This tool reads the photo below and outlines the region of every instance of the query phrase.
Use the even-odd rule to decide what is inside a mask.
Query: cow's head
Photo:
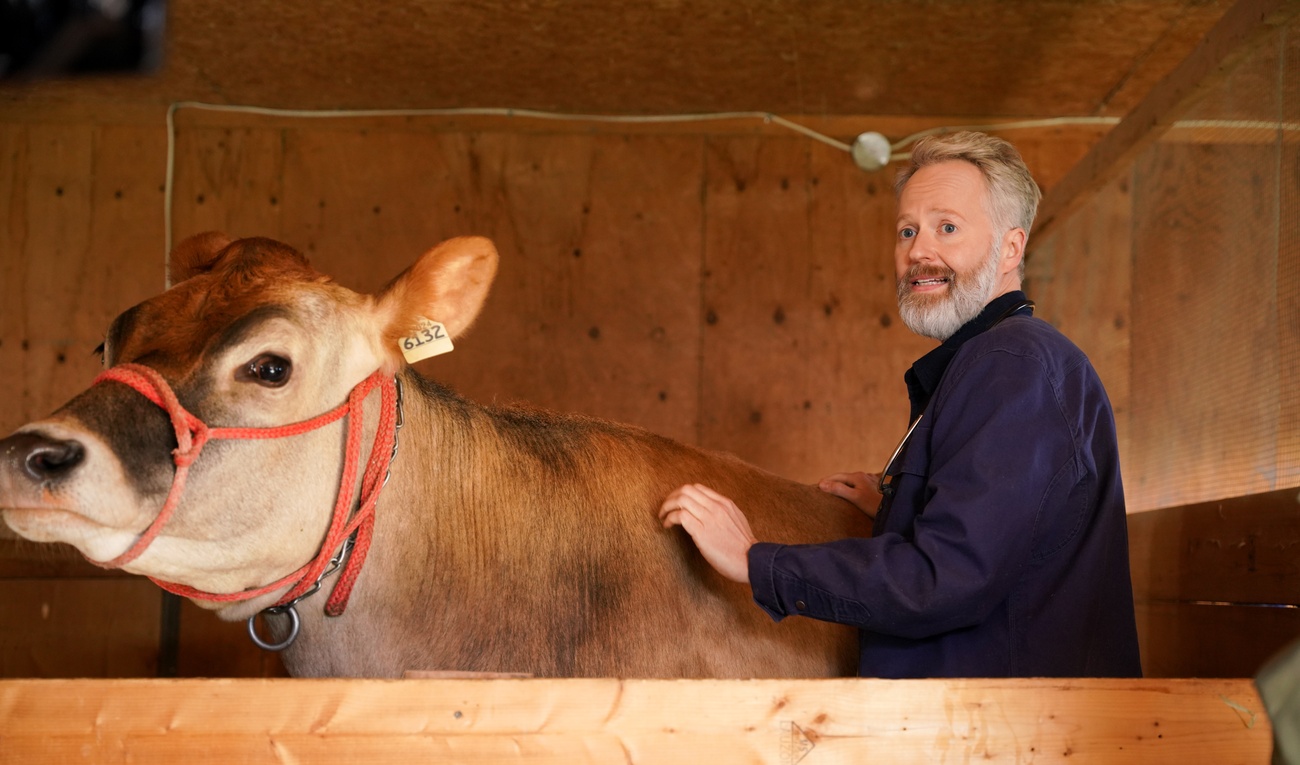
[[[440,321],[453,338],[469,326],[481,308],[496,269],[497,255],[489,240],[456,238],[431,250],[376,295],[362,295],[343,288],[310,267],[302,255],[284,244],[261,238],[234,240],[219,234],[202,234],[182,242],[170,256],[175,287],[120,314],[110,326],[103,347],[105,365],[139,364],[160,373],[185,408],[211,427],[273,427],[307,420],[346,401],[352,388],[378,370],[393,374],[404,364],[400,339],[417,334],[424,319]],[[0,512],[11,529],[30,540],[72,543],[91,561],[107,561],[124,554],[158,514],[172,486],[177,438],[167,413],[128,385],[110,381],[94,385],[46,419],[26,425],[0,443]],[[338,490],[345,423],[340,422],[290,438],[210,442],[190,469],[182,500],[160,535],[124,569],[210,592],[232,593],[263,585],[305,564],[321,545]]]

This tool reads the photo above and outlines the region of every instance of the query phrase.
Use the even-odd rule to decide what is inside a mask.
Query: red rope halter
[[[237,602],[251,599],[296,582],[273,607],[283,606],[311,592],[331,562],[331,554],[355,532],[355,543],[325,608],[326,615],[341,616],[365,560],[371,540],[375,507],[386,476],[385,467],[392,456],[397,424],[396,381],[378,370],[352,389],[347,401],[334,409],[308,420],[280,427],[210,427],[182,406],[169,384],[155,369],[139,364],[121,364],[98,375],[93,384],[112,380],[129,386],[166,411],[174,428],[178,446],[172,453],[176,469],[171,489],[159,513],[128,551],[109,561],[91,563],[106,568],[118,568],[136,559],[151,544],[174,513],[182,495],[190,468],[210,439],[269,439],[299,435],[348,417],[343,473],[330,527],[316,557],[296,571],[263,587],[232,593],[210,593],[180,584],[149,578],[164,589],[184,597],[217,602]],[[377,387],[381,390],[381,417],[362,482],[360,502],[355,512],[350,512],[360,459],[364,399]]]

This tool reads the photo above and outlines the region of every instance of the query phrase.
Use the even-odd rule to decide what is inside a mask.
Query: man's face
[[[895,259],[900,314],[907,327],[918,334],[943,341],[982,310],[993,298],[1020,287],[1018,268],[1025,235],[1021,228],[999,233],[990,214],[987,185],[978,167],[966,161],[954,160],[920,168],[910,179],[900,194]]]

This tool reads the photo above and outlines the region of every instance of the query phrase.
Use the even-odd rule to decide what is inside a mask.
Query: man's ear
[[[376,297],[377,308],[384,325],[384,335],[390,344],[416,333],[424,320],[440,322],[452,338],[468,329],[482,308],[497,269],[498,254],[491,240],[481,237],[461,237],[448,240],[424,253],[415,263],[386,286]]]
[[[999,274],[1005,274],[1019,270],[1024,257],[1027,234],[1023,228],[1015,227],[1008,230],[1002,237],[999,252]]]

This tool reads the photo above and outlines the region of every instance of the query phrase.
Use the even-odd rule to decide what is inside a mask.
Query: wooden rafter
[[[1265,35],[1288,22],[1300,9],[1299,0],[1239,0],[1206,35],[1194,50],[1141,101],[1052,188],[1041,203],[1033,233],[1034,240],[1040,243],[1053,227],[1124,170],[1145,149],[1161,137],[1203,95],[1221,81],[1233,68]]]

